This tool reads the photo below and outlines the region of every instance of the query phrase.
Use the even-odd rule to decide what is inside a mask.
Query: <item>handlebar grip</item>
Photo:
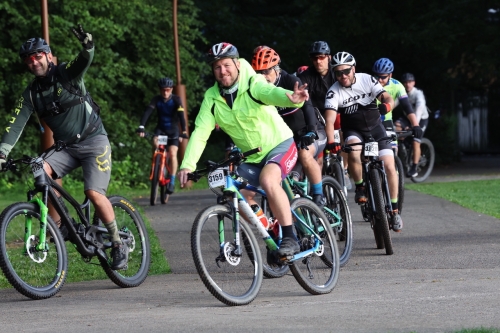
[[[262,148],[261,147],[257,147],[257,148],[252,149],[246,152],[242,153],[243,157],[247,157],[254,154],[262,151]]]

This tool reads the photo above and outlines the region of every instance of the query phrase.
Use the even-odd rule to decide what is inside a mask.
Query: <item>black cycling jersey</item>
[[[331,64],[329,67],[327,74],[323,77],[318,73],[314,66],[309,66],[307,70],[304,71],[300,74],[298,76],[304,84],[308,84],[309,99],[314,107],[316,107],[324,118],[325,106],[324,108],[326,94],[328,90],[335,82],[335,78]]]
[[[285,122],[293,132],[295,137],[299,137],[304,135],[308,132],[317,130],[317,123],[318,123],[313,106],[309,100],[304,102],[303,108],[292,108],[276,107],[279,113],[283,118]],[[296,76],[289,74],[282,69],[278,81],[275,85],[293,91],[296,82],[298,82],[299,86],[302,85],[301,80]]]
[[[147,121],[154,109],[157,109],[157,124],[156,128],[162,130],[160,131],[168,132],[178,127],[179,121],[181,126],[182,131],[186,131],[186,124],[184,116],[184,109],[180,97],[176,95],[172,94],[170,99],[166,100],[160,95],[154,96],[145,111],[139,124],[144,127]]]

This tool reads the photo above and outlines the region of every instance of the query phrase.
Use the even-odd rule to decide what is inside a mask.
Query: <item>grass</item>
[[[500,219],[500,179],[492,180],[462,181],[453,182],[435,183],[405,184],[405,188],[445,199],[482,214],[489,215]]]

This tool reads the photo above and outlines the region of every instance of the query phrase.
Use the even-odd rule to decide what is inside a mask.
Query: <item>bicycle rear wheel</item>
[[[373,192],[373,199],[375,203],[376,210],[376,214],[374,222],[374,228],[375,238],[379,237],[383,238],[384,246],[386,250],[386,255],[392,255],[393,253],[392,242],[389,228],[388,215],[387,217],[385,197],[383,194],[381,178],[379,173],[380,171],[376,169],[371,169],[369,172],[370,181],[372,186]],[[377,247],[379,245],[377,241]]]
[[[122,242],[126,244],[129,248],[129,257],[126,267],[120,270],[112,270],[108,261],[100,257],[99,258],[100,263],[108,277],[117,285],[124,288],[135,287],[141,284],[146,278],[149,271],[151,256],[149,238],[145,225],[140,215],[132,204],[126,198],[119,196],[110,196],[109,198],[114,212],[118,230],[127,236],[121,236]],[[96,214],[94,214],[93,223],[97,225],[102,224]],[[108,258],[111,258],[111,247],[105,250]]]
[[[191,232],[191,243],[193,259],[200,278],[212,295],[222,302],[231,306],[246,305],[253,301],[259,292],[263,280],[262,259],[258,244],[249,226],[244,222],[240,223],[242,256],[236,256],[233,252],[235,248],[233,226],[233,218],[231,210],[227,206],[215,205],[202,210],[195,219]]]
[[[323,243],[316,251],[300,259],[293,261],[290,268],[294,276],[298,282],[305,290],[314,295],[330,293],[336,285],[338,278],[340,265],[339,254],[335,237],[326,217],[320,208],[310,200],[305,198],[298,198],[291,201],[292,216],[297,236],[302,252],[312,249],[316,240],[314,235],[304,229],[297,217],[304,218],[306,223],[320,236]]]
[[[328,219],[330,224],[338,224],[340,221],[340,225],[333,227],[333,231],[336,237],[336,240],[339,252],[339,258],[341,267],[347,264],[353,247],[353,232],[351,215],[344,192],[341,185],[333,178],[329,176],[324,176],[322,180],[323,188],[323,192],[326,202],[325,207],[323,211]]]
[[[44,246],[46,250],[36,250],[36,246],[40,244],[39,236],[41,223],[39,206],[32,203],[24,203],[18,202],[7,207],[0,216],[0,266],[7,279],[14,288],[23,295],[36,300],[49,298],[57,293],[65,283],[67,272],[68,258],[63,238],[52,218],[47,215],[47,238]],[[29,239],[25,241],[26,220],[31,220],[31,230]],[[52,237],[53,241],[49,242]]]
[[[161,162],[162,156],[163,155],[159,154],[155,156],[155,163],[153,173],[153,177],[151,181],[150,205],[153,206],[156,204],[156,199],[157,201],[159,183],[161,168]]]
[[[422,138],[420,146],[421,150],[421,156],[418,163],[417,168],[418,174],[416,177],[412,177],[411,180],[416,183],[422,182],[426,180],[430,175],[432,171],[435,160],[435,152],[433,144],[430,140],[426,138]]]
[[[401,215],[403,206],[404,200],[404,188],[405,176],[405,172],[401,159],[396,155],[393,157],[395,158],[395,162],[396,170],[398,174],[398,206],[399,212]]]

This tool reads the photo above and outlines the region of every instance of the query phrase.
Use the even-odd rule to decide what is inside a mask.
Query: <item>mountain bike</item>
[[[65,282],[68,270],[68,255],[64,241],[69,240],[88,264],[95,256],[109,278],[120,287],[134,287],[139,285],[147,278],[150,262],[150,248],[148,235],[143,220],[132,203],[122,196],[110,196],[109,199],[113,208],[121,240],[130,250],[128,264],[121,270],[112,270],[110,265],[111,259],[110,253],[113,245],[107,230],[95,212],[91,218],[91,201],[86,197],[81,205],[72,196],[45,173],[43,166],[45,157],[53,151],[60,151],[67,145],[60,141],[37,157],[25,156],[19,159],[10,159],[5,163],[4,170],[14,171],[25,164],[24,170],[30,169],[35,180],[34,188],[27,191],[28,202],[16,202],[4,209],[0,216],[0,266],[7,279],[18,292],[32,299],[44,299],[52,297],[61,289]],[[62,219],[60,229],[49,214],[47,206],[49,199]],[[69,203],[70,207],[74,209],[76,215],[71,214],[65,203]],[[62,231],[68,234],[63,236]]]
[[[191,232],[192,255],[199,275],[208,290],[220,301],[231,306],[248,304],[254,300],[260,289],[263,277],[263,260],[258,243],[252,231],[251,225],[257,229],[270,251],[279,249],[279,244],[263,225],[239,191],[243,189],[250,190],[265,196],[265,192],[253,186],[226,167],[231,164],[237,165],[250,155],[261,150],[257,148],[245,153],[231,153],[227,159],[218,163],[207,160],[206,167],[189,174],[189,180],[198,181],[203,175],[207,175],[210,188],[220,190],[216,205],[208,207],[200,212],[195,219]],[[337,283],[339,271],[339,255],[335,238],[326,216],[312,201],[304,198],[296,198],[291,203],[292,217],[296,234],[300,244],[301,252],[293,256],[278,259],[283,264],[287,264],[298,282],[305,290],[314,295],[330,293]],[[240,219],[240,210],[251,220],[243,223]]]
[[[385,249],[387,255],[393,255],[393,247],[390,232],[393,215],[387,177],[384,166],[384,162],[378,158],[378,142],[373,139],[373,137],[369,137],[365,141],[351,144],[344,144],[341,149],[348,153],[352,152],[354,146],[362,145],[361,161],[363,168],[363,178],[366,184],[366,192],[368,200],[364,205],[364,212],[369,220],[375,237],[376,245],[378,249]],[[391,141],[396,138],[393,136],[381,138],[379,141]]]
[[[410,178],[413,182],[417,183],[425,181],[429,177],[432,172],[436,156],[434,147],[432,143],[428,138],[422,137],[420,145],[421,151],[421,156],[417,165],[417,169],[418,175]],[[408,131],[397,131],[398,141],[398,155],[402,162],[405,176],[409,170],[413,162],[413,149],[412,130]]]
[[[160,194],[160,200],[161,204],[165,204],[168,202],[169,196],[172,192],[169,189],[171,178],[171,172],[169,164],[169,158],[167,145],[169,138],[165,135],[157,135],[158,142],[158,146],[153,154],[151,170],[150,174],[151,186],[150,205],[155,206],[158,196],[158,191]],[[149,132],[147,136],[153,136]]]

